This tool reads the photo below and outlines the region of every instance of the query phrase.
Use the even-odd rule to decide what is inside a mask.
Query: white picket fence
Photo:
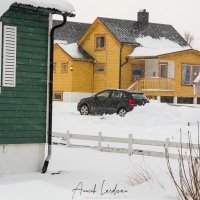
[[[99,132],[98,136],[87,135],[73,134],[71,134],[68,130],[67,133],[53,133],[53,137],[58,138],[62,138],[64,143],[67,147],[84,147],[84,145],[74,145],[70,143],[70,139],[92,141],[97,141],[96,146],[92,147],[100,151],[107,152],[125,153],[129,155],[135,154],[138,155],[152,156],[156,157],[160,157],[164,158],[165,156],[165,149],[169,152],[169,148],[174,148],[179,149],[177,148],[188,149],[189,147],[189,143],[171,142],[168,137],[165,141],[162,141],[137,139],[132,138],[134,137],[130,133],[128,138],[121,138],[104,136],[103,137],[101,132]],[[135,150],[134,145],[141,145],[159,147],[163,147],[163,151],[162,152],[147,150],[140,149],[136,149]],[[114,143],[127,144],[127,148],[110,147],[108,146],[106,147],[102,144],[106,142],[107,143]],[[175,153],[169,153],[169,156],[171,158],[177,159],[179,154]],[[196,149],[198,148],[198,144],[193,144],[193,148]]]

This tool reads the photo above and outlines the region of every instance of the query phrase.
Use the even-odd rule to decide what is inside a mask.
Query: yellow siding
[[[81,45],[96,61],[95,65],[99,65],[104,66],[104,72],[95,72],[94,70],[94,92],[98,92],[101,90],[108,88],[118,88],[119,86],[119,81],[120,49],[120,45],[117,41],[111,34],[104,26],[101,22],[96,22],[94,27],[92,31],[88,34],[84,41]],[[95,47],[95,40],[96,36],[99,36],[102,35],[106,37],[106,46],[104,50],[96,50]]]
[[[178,53],[171,54],[164,56],[160,57],[160,59],[171,60],[175,62],[175,77],[174,75],[175,89],[174,96],[191,97],[195,97],[192,84],[191,86],[183,86],[182,83],[182,64],[189,64],[196,65],[200,65],[200,54],[192,50],[189,50],[191,51],[187,51]]]
[[[56,44],[55,46],[54,44],[54,63],[56,68],[56,72],[53,75],[53,81],[54,79],[53,86],[53,91],[56,92],[92,92],[93,72],[93,65],[91,62],[77,61],[74,60],[67,54]],[[64,62],[68,65],[68,69],[67,73],[63,73],[61,67]],[[71,65],[73,69],[71,72]]]
[[[161,56],[159,56],[159,60],[165,60],[174,61],[174,90],[173,92],[165,91],[145,91],[144,93],[148,96],[168,96],[187,97],[199,97],[200,95],[194,95],[193,87],[192,85],[188,86],[186,86],[182,85],[182,64],[200,65],[200,55],[199,53],[194,51],[195,50],[189,50],[187,51],[180,52],[178,53],[168,54]],[[125,74],[129,73],[124,71],[123,73]],[[136,61],[132,61],[132,64],[136,63],[134,62]]]
[[[145,67],[145,61],[143,60],[132,60],[130,61],[125,65],[122,67],[122,83],[121,88],[126,89],[133,83],[132,76],[132,67],[135,66],[140,66]],[[144,69],[145,71],[145,68]]]
[[[75,92],[86,92],[90,93],[93,92],[93,86],[92,88],[93,82],[93,64],[89,62],[74,61],[73,64],[73,76],[72,91]]]
[[[65,92],[69,92],[72,91],[72,73],[70,70],[69,66],[68,65],[68,69],[67,73],[62,73],[61,69],[61,65],[64,63],[69,64],[70,60],[72,63],[72,59],[56,44],[55,46],[54,44],[54,62],[56,69],[53,75],[53,91]]]

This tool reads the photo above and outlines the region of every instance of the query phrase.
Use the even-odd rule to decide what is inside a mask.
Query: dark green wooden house
[[[23,4],[18,0],[17,3],[11,5],[9,9],[0,16],[0,174],[15,173],[32,172],[41,170],[44,163],[45,155],[45,146],[48,136],[47,134],[51,116],[49,114],[51,99],[51,77],[51,57],[50,53],[52,40],[51,36],[52,32],[52,13],[60,14],[64,16],[72,16],[73,6],[64,0],[58,0],[60,4],[63,2],[63,9],[60,9],[61,6],[53,7],[50,0],[43,0],[46,4],[45,8],[36,5],[41,1],[36,0],[33,5],[28,4]]]

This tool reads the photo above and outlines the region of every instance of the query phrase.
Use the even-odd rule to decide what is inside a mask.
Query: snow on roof
[[[199,74],[193,82],[193,84],[200,84],[200,72]]]
[[[140,47],[135,48],[133,52],[129,55],[129,57],[133,57],[152,56],[156,56],[164,54],[176,52],[191,49],[191,48],[192,47],[188,46],[183,47],[173,41],[170,40],[163,37],[158,39],[153,38],[149,36],[148,36],[141,38],[137,38],[136,41],[138,43],[142,46]]]
[[[3,1],[1,0],[0,7],[0,17],[8,10],[11,5],[15,3],[19,4],[28,5],[35,7],[40,7],[44,8],[55,9],[62,12],[73,13],[71,12],[75,11],[75,10],[72,4],[65,0],[9,0]]]
[[[63,44],[67,45],[69,43],[67,41],[63,40],[54,40],[54,44]]]
[[[64,43],[60,42],[62,43],[57,43],[69,56],[70,54],[70,57],[77,59],[81,59],[86,57],[79,51],[77,43],[68,44]]]

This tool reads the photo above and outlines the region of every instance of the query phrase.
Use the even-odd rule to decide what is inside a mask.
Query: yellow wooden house
[[[138,12],[138,21],[104,18],[97,18],[88,28],[77,41],[72,44],[62,44],[58,41],[55,45],[55,54],[54,61],[55,66],[54,79],[54,99],[68,101],[78,101],[80,98],[91,95],[105,89],[112,88],[120,88],[144,92],[148,96],[155,98],[163,102],[176,103],[200,103],[200,95],[194,95],[193,86],[193,82],[200,72],[200,52],[193,49],[171,25],[151,23],[149,21],[149,14],[145,9]],[[62,38],[57,37],[56,40],[62,40]],[[75,47],[70,49],[70,45]],[[62,71],[67,68],[67,72]],[[77,53],[73,56],[73,52]]]

